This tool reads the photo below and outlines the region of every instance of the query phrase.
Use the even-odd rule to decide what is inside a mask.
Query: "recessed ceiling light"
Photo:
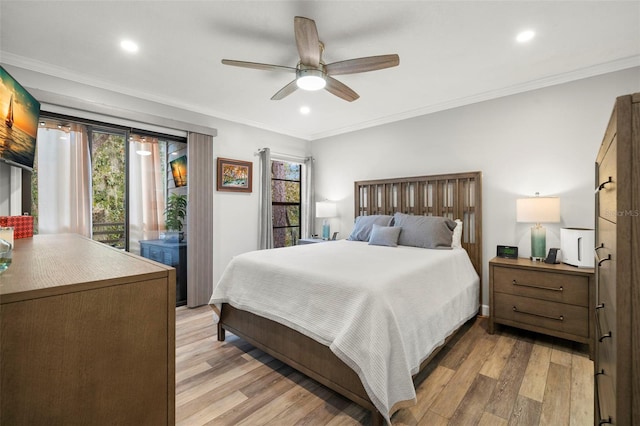
[[[300,109],[300,113],[306,115],[310,113],[310,108],[307,106],[302,106]]]
[[[120,44],[121,48],[126,51],[131,53],[135,53],[139,50],[138,44],[130,40],[122,40]]]
[[[535,34],[535,32],[531,30],[526,30],[521,32],[517,35],[516,40],[521,43],[527,42],[534,38]]]

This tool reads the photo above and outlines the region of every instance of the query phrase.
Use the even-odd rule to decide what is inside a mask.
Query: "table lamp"
[[[560,222],[560,199],[557,197],[540,197],[537,192],[535,197],[517,199],[517,222],[526,223],[534,223],[531,229],[531,260],[544,260],[546,253],[546,230],[540,223],[556,223]]]
[[[337,216],[337,209],[336,204],[328,201],[321,202],[316,202],[316,218],[323,218],[322,237],[324,240],[328,240],[330,235],[330,227],[329,218]]]

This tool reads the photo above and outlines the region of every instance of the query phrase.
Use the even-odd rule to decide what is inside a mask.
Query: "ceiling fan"
[[[399,65],[399,56],[395,54],[365,57],[326,64],[322,61],[322,54],[324,50],[324,44],[319,40],[315,20],[303,17],[294,17],[295,38],[300,60],[295,68],[286,66],[223,59],[222,64],[254,69],[274,71],[295,72],[296,78],[277,92],[270,100],[280,100],[291,94],[298,88],[305,90],[316,90],[325,89],[334,95],[351,102],[359,98],[358,94],[350,88],[332,77],[333,75],[352,74],[383,69]]]

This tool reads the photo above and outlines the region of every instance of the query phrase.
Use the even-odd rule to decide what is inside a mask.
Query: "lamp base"
[[[329,240],[330,234],[330,227],[329,220],[325,219],[323,220],[322,231],[322,239],[325,240]]]
[[[531,260],[538,261],[544,261],[546,254],[546,230],[541,224],[535,224],[531,229]]]

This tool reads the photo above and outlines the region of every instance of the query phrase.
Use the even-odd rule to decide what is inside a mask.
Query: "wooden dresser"
[[[490,297],[490,314],[489,331],[492,335],[496,324],[502,324],[563,338],[589,345],[590,357],[594,357],[594,303],[595,297],[594,270],[590,268],[580,268],[563,264],[548,264],[524,258],[512,259],[494,258],[489,263]]]
[[[171,268],[76,235],[42,235],[15,241],[12,264],[0,277],[0,425],[175,425],[175,270]]]
[[[596,308],[595,409],[595,424],[640,425],[640,134],[640,94],[619,97],[616,101],[612,115],[596,160],[596,277],[597,281]]]

